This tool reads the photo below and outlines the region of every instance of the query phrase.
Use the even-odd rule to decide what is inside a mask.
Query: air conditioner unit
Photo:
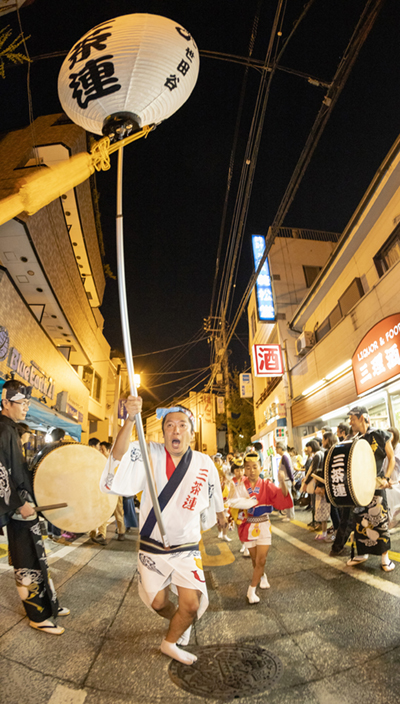
[[[295,343],[297,356],[301,356],[305,354],[312,348],[315,343],[315,339],[314,334],[310,331],[304,331],[298,338]]]

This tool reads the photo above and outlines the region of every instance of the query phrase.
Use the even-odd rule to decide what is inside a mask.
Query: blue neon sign
[[[259,320],[264,321],[275,321],[275,311],[268,260],[267,258],[264,263],[257,280],[256,285],[256,293],[257,299]],[[253,254],[255,266],[255,270],[257,270],[265,249],[265,240],[264,236],[258,235],[253,235],[252,240]]]

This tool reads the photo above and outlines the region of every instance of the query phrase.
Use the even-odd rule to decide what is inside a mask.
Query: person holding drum
[[[368,506],[354,509],[355,523],[354,535],[357,548],[357,556],[352,556],[347,565],[352,566],[362,563],[368,559],[369,554],[381,555],[381,569],[387,572],[392,571],[395,567],[394,563],[389,559],[388,552],[390,548],[390,538],[388,524],[388,508],[385,490],[391,488],[390,479],[395,466],[395,459],[390,435],[387,431],[371,427],[368,409],[363,406],[357,406],[350,410],[349,417],[350,424],[355,440],[361,438],[368,442],[374,454],[379,488],[375,490],[373,498]],[[386,472],[383,472],[383,461],[387,458]]]
[[[18,427],[19,421],[24,421],[29,407],[32,387],[27,386],[16,380],[8,380],[3,386],[1,398],[0,429],[0,526],[7,526],[8,545],[10,561],[14,568],[17,589],[24,606],[31,627],[49,634],[60,635],[64,632],[64,628],[57,626],[54,620],[57,616],[64,616],[70,613],[69,609],[60,607],[49,572],[38,517],[34,508],[32,480],[22,453],[22,449]]]
[[[177,647],[189,643],[191,626],[196,615],[199,619],[209,604],[199,545],[202,531],[211,527],[217,522],[221,530],[226,524],[223,501],[217,469],[209,456],[192,450],[190,446],[194,438],[194,417],[190,410],[180,405],[169,408],[157,408],[157,417],[162,420],[164,444],[150,442],[149,449],[154,479],[162,506],[162,519],[170,547],[164,547],[152,504],[139,444],[130,442],[135,416],[141,411],[142,398],[130,395],[125,403],[127,418],[117,437],[100,482],[101,492],[130,496],[143,492],[140,508],[140,543],[138,556],[139,594],[145,605],[170,621],[168,631],[159,648],[165,655],[189,665],[196,661],[196,656]],[[178,608],[171,602],[169,596],[169,587],[178,595]]]

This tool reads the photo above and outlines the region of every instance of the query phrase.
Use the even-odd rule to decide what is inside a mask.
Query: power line
[[[385,0],[368,0],[341,60],[329,89],[323,100],[322,104],[298,161],[271,227],[269,228],[265,244],[265,249],[256,272],[251,276],[238,308],[227,337],[227,345],[228,345],[244,310],[256,281],[271,248],[278,231],[293,201],[306,170],[332,111],[349,76],[358,55],[374,24]]]

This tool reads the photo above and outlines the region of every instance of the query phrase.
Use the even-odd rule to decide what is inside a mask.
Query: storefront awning
[[[81,438],[82,428],[80,424],[47,407],[43,404],[31,398],[30,406],[25,421],[32,429],[45,432],[51,427],[61,428],[74,439],[80,442]]]

